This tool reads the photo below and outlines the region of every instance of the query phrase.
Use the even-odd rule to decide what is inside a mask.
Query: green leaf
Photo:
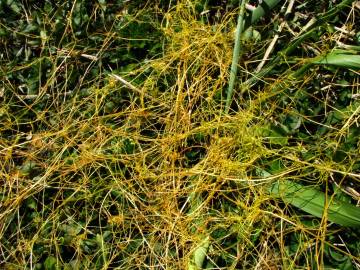
[[[352,259],[347,258],[347,260],[340,264],[338,266],[340,270],[352,270],[354,269],[353,264],[351,260]]]
[[[286,130],[284,130],[285,126],[279,127],[271,125],[266,125],[268,126],[264,126],[258,129],[259,134],[271,144],[277,145],[281,145],[283,146],[288,144],[288,137],[286,134]]]
[[[326,65],[330,65],[344,68],[359,69],[360,69],[360,55],[349,54],[336,51],[333,52],[320,59],[313,62],[315,64]]]
[[[27,161],[21,166],[20,170],[23,175],[28,175],[35,169],[36,165],[37,164],[33,161],[29,160]]]
[[[57,259],[55,257],[51,256],[47,257],[44,263],[44,266],[45,270],[56,270],[57,268]]]
[[[105,11],[106,10],[106,6],[107,6],[106,0],[98,0],[98,2],[102,10]]]
[[[21,9],[16,2],[17,1],[8,0],[7,3],[8,4],[10,9],[14,12],[18,14],[21,12]]]
[[[355,36],[355,40],[358,45],[360,45],[360,32],[357,32]]]
[[[246,17],[245,24],[245,28],[249,27],[250,25],[254,25],[260,18],[266,15],[270,15],[270,13],[271,9],[272,9],[282,1],[280,0],[263,0],[265,1],[261,1],[261,2],[258,6],[251,14],[251,15]]]
[[[199,243],[198,247],[195,250],[190,261],[188,266],[188,270],[195,270],[202,269],[203,264],[209,248],[210,244],[210,240],[209,236],[207,236]]]
[[[310,186],[306,186],[287,180],[275,182],[270,189],[270,194],[276,197],[280,197],[285,202],[293,205],[308,213],[320,218],[322,218],[325,212],[326,212],[328,220],[337,224],[350,227],[360,227],[360,208],[357,207],[349,203],[331,198],[316,188]]]

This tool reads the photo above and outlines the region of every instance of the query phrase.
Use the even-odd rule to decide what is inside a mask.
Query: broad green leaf
[[[280,197],[285,202],[293,205],[308,213],[320,218],[322,218],[326,210],[328,220],[337,224],[350,227],[360,227],[360,208],[346,202],[337,200],[326,195],[322,192],[314,187],[302,185],[291,181],[286,180],[284,181],[279,181],[274,183],[270,189],[270,194],[276,197]]]
[[[188,270],[197,270],[201,269],[208,251],[210,244],[210,240],[209,236],[206,236],[199,244],[197,248],[195,250],[190,261],[188,266]]]
[[[44,266],[45,270],[56,270],[57,268],[57,259],[55,257],[51,256],[47,257],[44,263]]]

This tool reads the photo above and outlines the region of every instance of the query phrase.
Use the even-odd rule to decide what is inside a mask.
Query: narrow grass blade
[[[276,197],[280,197],[283,201],[301,209],[302,210],[317,217],[322,218],[326,210],[327,219],[332,222],[345,226],[352,227],[360,227],[360,208],[346,202],[336,200],[327,196],[322,192],[314,187],[306,186],[286,180],[274,183],[270,189],[270,194]]]
[[[317,61],[313,62],[314,64],[327,65],[331,65],[344,68],[356,69],[356,70],[360,69],[360,55],[356,55],[343,53],[339,53],[335,51],[327,55],[321,59]]]

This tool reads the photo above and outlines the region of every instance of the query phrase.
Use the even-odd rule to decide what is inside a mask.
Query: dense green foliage
[[[359,213],[360,145],[360,79],[360,5],[358,1],[264,1],[268,8],[261,7],[251,13],[249,5],[258,5],[258,1],[246,1],[245,30],[239,41],[241,54],[233,93],[228,100],[228,112],[225,107],[234,43],[234,31],[238,19],[239,1],[227,0],[129,1],[125,0],[65,1],[0,0],[0,269],[7,269],[263,269],[359,269],[360,261]]]

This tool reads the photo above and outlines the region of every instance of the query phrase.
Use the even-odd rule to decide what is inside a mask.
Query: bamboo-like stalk
[[[225,113],[228,113],[230,106],[231,103],[234,86],[237,73],[237,69],[238,61],[240,56],[241,44],[241,35],[243,31],[244,27],[244,17],[246,0],[242,0],[240,7],[240,10],[238,18],[236,33],[235,39],[235,43],[233,55],[231,68],[229,85],[227,95],[225,109]]]

